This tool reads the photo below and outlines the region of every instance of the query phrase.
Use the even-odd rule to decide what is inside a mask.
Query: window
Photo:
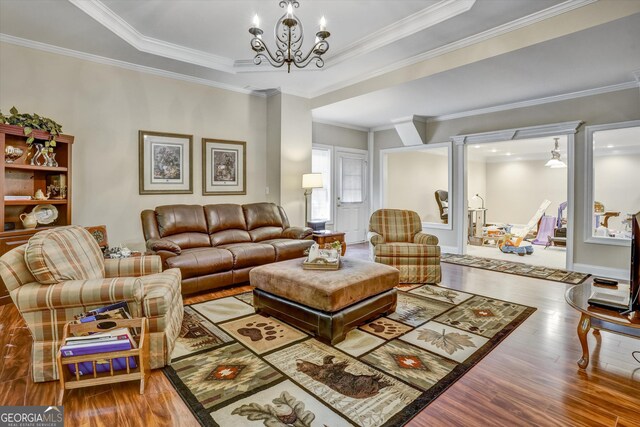
[[[365,188],[364,180],[366,167],[365,162],[361,159],[343,157],[341,166],[342,182],[340,199],[342,203],[360,203],[364,202],[365,196],[364,192]]]
[[[332,171],[331,167],[332,159],[332,149],[323,147],[314,147],[312,150],[312,173],[322,173],[323,177],[323,188],[317,188],[313,190],[311,197],[311,219],[317,219],[331,221],[331,205]]]
[[[640,121],[626,122],[587,127],[587,171],[592,173],[588,185],[588,199],[586,208],[587,222],[587,241],[598,243],[621,244],[627,245],[631,237],[631,216],[637,212],[640,207],[640,191],[638,184],[640,177]]]

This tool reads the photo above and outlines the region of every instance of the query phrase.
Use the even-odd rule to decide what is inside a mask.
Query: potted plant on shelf
[[[10,109],[11,115],[7,116],[3,115],[0,110],[0,123],[19,126],[23,128],[24,134],[27,138],[26,143],[30,149],[35,142],[36,148],[36,152],[31,159],[31,165],[35,164],[39,165],[37,158],[44,155],[45,166],[57,166],[53,150],[56,145],[56,137],[62,133],[62,126],[50,118],[44,117],[37,114],[19,113],[15,106]],[[48,132],[51,136],[43,144],[35,140],[33,133],[34,129],[42,130]]]

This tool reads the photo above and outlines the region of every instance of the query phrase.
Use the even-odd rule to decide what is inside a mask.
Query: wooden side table
[[[596,285],[592,283],[592,279],[589,279],[583,283],[576,285],[568,289],[565,295],[565,298],[568,304],[581,313],[581,318],[578,324],[577,333],[582,347],[583,353],[578,362],[579,368],[586,369],[589,363],[590,357],[587,339],[587,335],[590,329],[593,329],[594,335],[598,336],[601,330],[636,338],[640,338],[640,312],[633,312],[627,315],[623,315],[616,311],[589,305],[588,300],[593,290]]]
[[[341,242],[341,248],[342,246],[341,255],[344,256],[346,251],[345,233],[327,230],[322,231],[315,231],[312,236],[314,241],[322,248],[324,244],[331,243],[336,241]]]

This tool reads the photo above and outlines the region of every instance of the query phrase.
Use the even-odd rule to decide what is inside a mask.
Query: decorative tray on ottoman
[[[309,257],[305,258],[302,265],[303,269],[310,270],[338,270],[340,267],[340,254],[337,250],[333,249],[320,249],[317,257],[313,261],[309,261]]]

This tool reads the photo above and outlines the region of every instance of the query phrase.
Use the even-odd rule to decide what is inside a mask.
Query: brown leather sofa
[[[313,243],[311,228],[291,227],[283,209],[272,203],[255,203],[245,205],[227,204],[205,205],[162,205],[153,210],[146,210],[141,213],[143,231],[148,249],[162,258],[163,269],[180,268],[182,275],[182,294],[188,294],[249,281],[249,271],[256,266],[273,262],[303,257],[305,252]]]

